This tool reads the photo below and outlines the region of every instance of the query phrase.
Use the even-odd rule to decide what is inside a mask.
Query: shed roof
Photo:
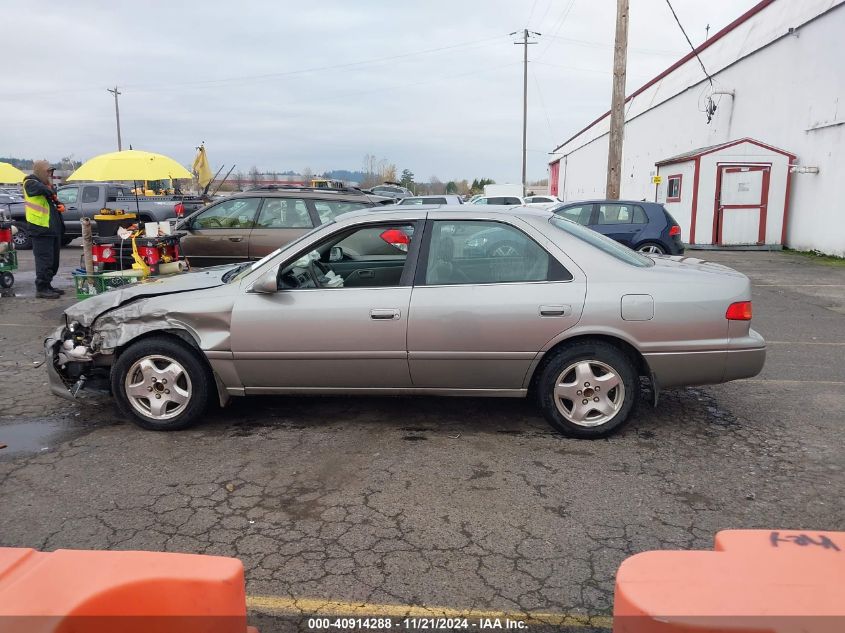
[[[793,160],[797,157],[794,154],[748,137],[739,139],[715,145],[708,146],[691,150],[657,162],[657,166],[688,161],[703,155],[711,153],[737,145],[744,143],[749,143],[774,152],[782,154]]]

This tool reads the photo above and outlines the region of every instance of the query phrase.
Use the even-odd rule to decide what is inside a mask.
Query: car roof
[[[301,198],[349,201],[359,201],[363,199],[372,202],[378,202],[382,197],[365,193],[361,191],[349,190],[341,190],[326,188],[291,187],[272,189],[264,189],[258,188],[241,192],[236,192],[227,198],[233,198],[254,197],[259,196],[273,198],[288,198],[292,197]]]
[[[514,218],[525,217],[548,218],[554,215],[548,208],[529,207],[525,206],[491,205],[476,206],[461,204],[448,204],[444,205],[392,205],[348,212],[337,216],[338,221],[362,217],[388,220],[406,213],[412,213],[429,210],[454,212],[457,219],[472,219],[480,214],[487,215],[499,215]]]
[[[651,201],[624,199],[615,200],[611,199],[589,199],[587,200],[577,200],[566,201],[562,203],[568,206],[576,204],[598,204],[605,203],[637,205],[652,205],[663,206],[659,203]]]

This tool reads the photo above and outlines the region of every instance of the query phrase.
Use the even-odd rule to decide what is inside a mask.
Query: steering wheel
[[[206,218],[205,221],[207,225],[201,228],[211,228],[215,225],[210,224],[213,222],[217,227],[223,228],[223,224],[219,218],[215,216],[211,216],[213,217]]]

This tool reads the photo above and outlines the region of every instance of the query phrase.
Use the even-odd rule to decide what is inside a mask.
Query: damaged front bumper
[[[79,354],[75,357],[69,357],[67,351],[63,346],[64,342],[69,340],[69,332],[67,327],[61,327],[45,339],[44,345],[45,359],[50,389],[53,394],[72,400],[84,397],[100,395],[107,389],[86,389],[83,393],[83,388],[86,384],[98,372],[102,373],[102,367],[95,363],[90,353]]]

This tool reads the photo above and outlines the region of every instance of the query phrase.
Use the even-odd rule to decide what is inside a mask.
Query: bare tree
[[[254,186],[258,186],[260,179],[261,174],[256,166],[252,166],[249,172],[250,183]]]
[[[436,195],[441,194],[445,194],[446,188],[444,183],[436,176],[430,176],[430,185],[431,193]]]
[[[395,164],[389,164],[384,168],[383,175],[383,181],[387,182],[388,181],[393,182],[397,182],[397,168]]]

